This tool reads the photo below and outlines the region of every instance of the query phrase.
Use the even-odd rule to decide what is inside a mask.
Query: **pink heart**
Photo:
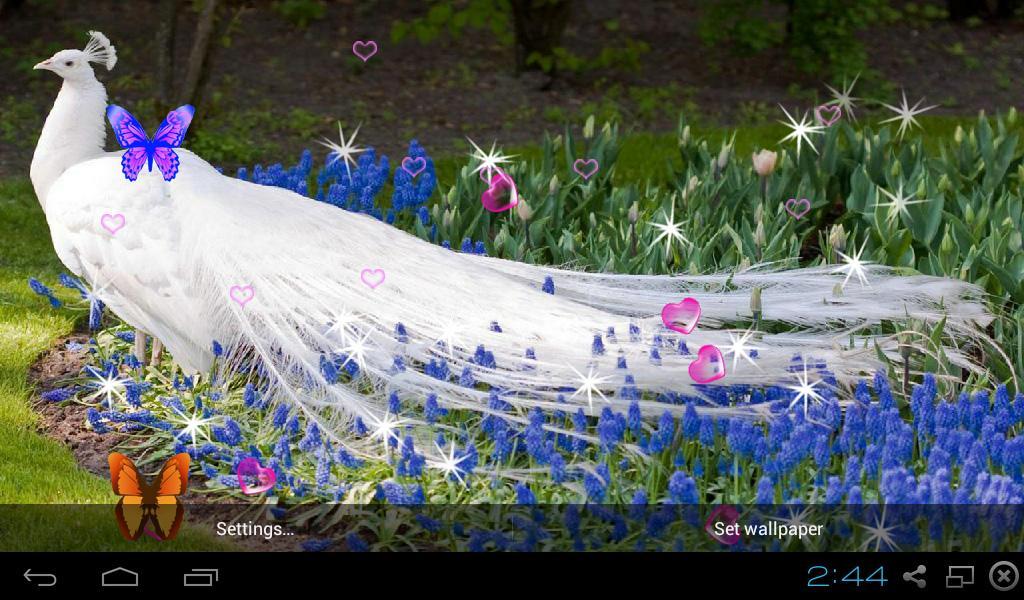
[[[724,545],[734,545],[739,541],[741,537],[739,533],[730,533],[726,532],[724,527],[720,527],[716,529],[715,524],[720,523],[724,526],[733,526],[738,522],[739,514],[735,507],[728,505],[719,505],[710,514],[705,524],[705,531],[714,539]],[[735,531],[734,528],[728,531]]]
[[[248,495],[255,495],[269,490],[273,488],[276,482],[276,474],[272,469],[262,467],[259,461],[254,457],[248,457],[239,462],[236,472],[242,492]],[[250,481],[256,485],[249,486]]]
[[[119,230],[125,226],[126,220],[123,214],[119,213],[114,214],[102,214],[100,222],[102,227],[108,231],[112,235],[116,234]]]
[[[401,163],[402,169],[406,171],[410,176],[414,178],[426,168],[426,160],[422,157],[410,158],[412,157],[405,157]]]
[[[806,198],[798,200],[794,198],[790,198],[785,203],[785,209],[790,215],[799,220],[810,211],[811,205],[810,201]],[[802,210],[796,211],[795,209],[798,205]]]
[[[722,378],[726,375],[724,357],[721,351],[715,345],[704,345],[698,350],[697,359],[690,364],[688,368],[689,374],[693,380],[700,384],[705,384]]]
[[[663,306],[661,314],[664,325],[670,329],[685,334],[691,333],[697,325],[701,315],[701,307],[698,301],[692,297],[687,297],[680,302],[675,304],[670,303]]]
[[[242,307],[247,303],[253,299],[255,293],[254,288],[250,285],[239,286],[235,285],[230,288],[229,294],[232,299]]]
[[[588,180],[599,170],[599,162],[595,159],[576,159],[573,164],[573,168],[584,180]]]
[[[497,213],[509,210],[518,204],[518,194],[516,186],[511,177],[501,169],[495,169],[496,174],[490,178],[488,189],[484,191],[481,197],[481,201],[484,208],[491,212]]]
[[[374,289],[384,282],[386,275],[384,269],[372,269],[366,268],[361,271],[360,277],[363,283],[373,289]]]
[[[377,53],[378,49],[377,43],[372,40],[367,42],[361,41],[357,41],[353,44],[352,49],[353,53],[365,63],[368,60]]]
[[[819,122],[825,126],[830,126],[836,122],[841,117],[842,113],[841,107],[837,105],[831,105],[825,104],[817,107],[815,110],[816,117]],[[830,113],[830,117],[826,119],[822,114],[823,112]]]

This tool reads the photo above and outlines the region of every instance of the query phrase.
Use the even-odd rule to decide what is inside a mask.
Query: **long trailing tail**
[[[679,403],[692,398],[700,411],[716,414],[765,414],[766,407],[735,399],[751,386],[795,384],[794,360],[831,385],[830,393],[846,398],[845,385],[879,368],[878,352],[898,357],[897,339],[871,330],[885,322],[945,323],[960,340],[976,335],[989,320],[979,289],[967,283],[928,276],[899,276],[884,267],[869,266],[867,286],[853,280],[837,295],[843,276],[823,267],[778,271],[763,267],[730,274],[694,276],[637,276],[583,273],[457,253],[423,241],[365,215],[343,211],[284,190],[219,176],[203,179],[203,186],[181,183],[176,194],[183,217],[181,264],[191,269],[185,291],[190,306],[202,307],[193,318],[229,350],[227,368],[260,376],[274,396],[301,409],[339,443],[362,454],[379,452],[381,440],[350,435],[357,420],[386,437],[396,425],[387,400],[395,393],[402,401],[491,414],[512,407],[502,417],[525,422],[530,409],[600,412],[606,405],[623,412],[634,400],[647,416],[682,408]],[[697,349],[709,343],[725,350],[734,336],[753,326],[749,296],[759,288],[764,309],[756,330],[749,342],[758,349],[748,361],[726,356],[728,376],[708,385],[697,385],[686,373]],[[663,304],[696,297],[704,312],[698,328],[687,336],[665,329],[659,316]],[[165,340],[178,361],[199,368],[210,363],[209,340],[193,340],[186,346]],[[956,344],[942,349],[954,364],[975,368]],[[359,277],[364,269],[383,269],[385,280],[372,288]],[[541,289],[547,276],[554,282],[554,295]]]

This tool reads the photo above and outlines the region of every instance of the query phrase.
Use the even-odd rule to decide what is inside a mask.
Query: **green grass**
[[[38,430],[38,417],[29,406],[31,390],[27,380],[29,366],[57,339],[73,331],[76,325],[70,311],[54,311],[45,300],[32,293],[25,282],[31,276],[51,281],[63,270],[53,251],[47,226],[30,184],[25,178],[0,182],[0,287],[0,504],[51,504],[114,503],[109,482],[80,469],[68,448],[41,435]],[[196,550],[216,547],[205,533],[185,528],[172,544],[160,544],[154,540],[132,543],[121,538],[112,515],[103,519],[77,519],[67,514],[67,521],[75,526],[59,528],[39,525],[55,516],[49,509],[22,506],[0,521],[0,551],[19,550]]]

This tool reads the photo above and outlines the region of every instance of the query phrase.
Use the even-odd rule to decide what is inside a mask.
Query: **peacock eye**
[[[74,62],[72,61],[67,61],[64,65],[70,67],[74,65]]]

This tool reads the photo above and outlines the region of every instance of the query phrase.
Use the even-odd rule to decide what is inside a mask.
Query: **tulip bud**
[[[893,177],[900,177],[902,173],[902,163],[898,160],[894,160],[890,172]]]
[[[449,190],[446,199],[446,201],[449,206],[455,204],[456,194],[456,187],[452,186]]]
[[[519,217],[524,221],[528,222],[532,218],[533,214],[533,210],[529,207],[524,198],[521,195],[518,200],[518,204],[516,206],[516,210]]]
[[[925,198],[927,195],[927,187],[924,180],[922,179],[919,184],[917,189],[915,195],[920,198]]]
[[[847,235],[842,224],[834,225],[830,228],[828,239],[832,248],[840,252],[845,252],[847,239]]]
[[[943,193],[950,192],[953,188],[951,181],[947,175],[943,174],[940,179],[937,185],[938,190]]]
[[[1017,112],[1015,107],[1011,106],[1008,112],[1006,118],[1006,124],[1012,127],[1016,124],[1017,116]]]
[[[758,204],[755,210],[754,218],[755,222],[759,223],[763,221],[764,211],[763,204]]]
[[[630,207],[628,211],[628,219],[631,224],[636,224],[638,220],[638,204],[635,200],[634,203]]]
[[[450,228],[452,224],[453,219],[451,210],[445,209],[443,216],[442,223],[445,228]]]
[[[583,130],[583,134],[584,138],[589,139],[593,137],[595,124],[595,118],[592,113],[587,119],[584,126]]]
[[[688,124],[683,130],[679,138],[679,145],[683,146],[687,145],[690,141],[691,137],[690,127]]]
[[[549,194],[554,195],[558,191],[560,183],[557,174],[554,174],[551,179],[549,183]]]
[[[688,195],[694,191],[698,186],[700,182],[696,175],[690,177],[686,190],[686,194]]]
[[[755,246],[760,249],[765,245],[766,239],[766,235],[763,222],[758,221],[754,234],[754,238]]]
[[[769,150],[762,150],[759,152],[752,154],[753,167],[756,173],[761,177],[767,177],[775,170],[777,161],[777,153]]]
[[[955,242],[950,234],[948,226],[940,243],[940,256],[944,257],[947,256],[953,256],[956,248]]]
[[[751,293],[750,302],[750,309],[755,320],[758,321],[761,319],[763,313],[761,291],[761,287],[754,287]]]
[[[597,226],[597,220],[596,216],[594,212],[590,212],[589,215],[589,222],[591,229],[595,229]]]
[[[552,146],[555,151],[559,150],[562,146],[563,141],[561,133],[552,139]]]
[[[957,144],[962,144],[964,137],[964,132],[963,128],[958,124],[954,133],[954,139]]]
[[[718,155],[717,161],[716,163],[717,167],[720,171],[724,169],[728,163],[728,159],[731,151],[731,145],[723,144]]]

